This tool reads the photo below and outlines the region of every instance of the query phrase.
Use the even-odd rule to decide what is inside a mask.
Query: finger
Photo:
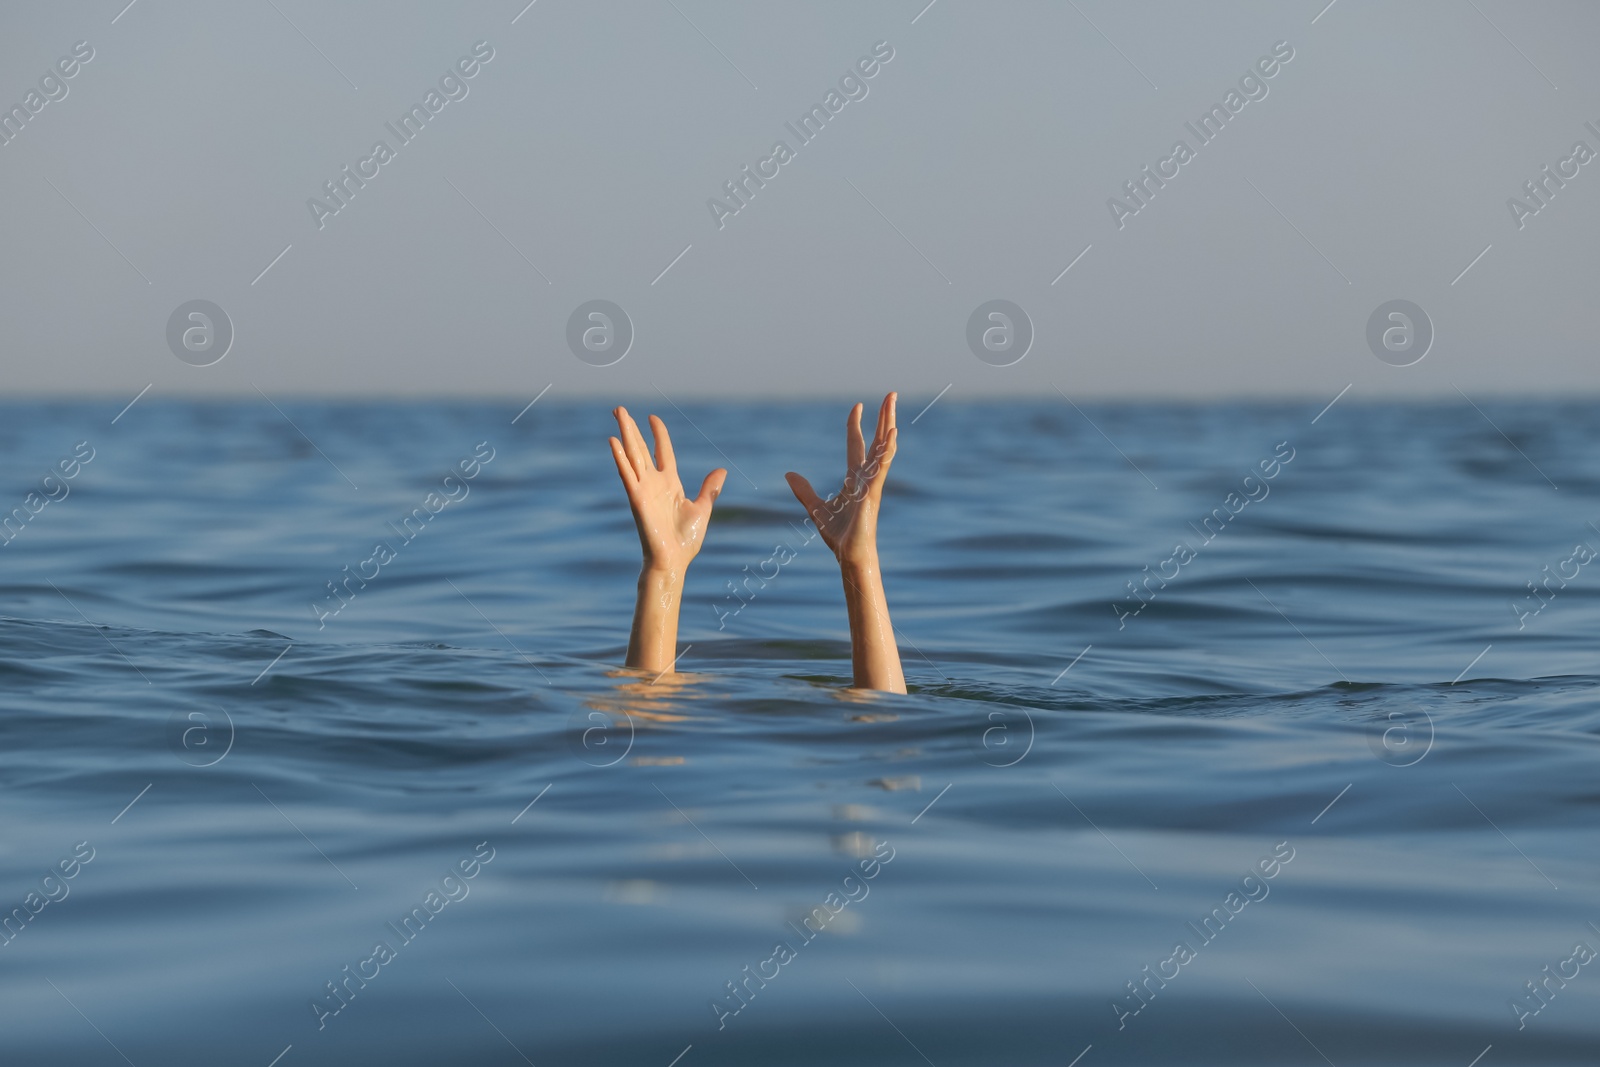
[[[667,473],[676,473],[675,455],[665,423],[658,416],[650,415],[649,420],[655,443],[655,456],[657,469]]]
[[[863,469],[862,474],[865,489],[874,494],[880,493],[885,481],[888,469],[897,448],[897,429],[891,428],[883,440],[874,443],[866,465]]]
[[[637,477],[623,449],[622,443],[615,437],[609,437],[609,442],[619,475],[625,487],[631,490],[637,482]]]
[[[893,427],[893,405],[892,398],[896,395],[892,393],[887,395],[880,404],[872,447],[874,452],[880,451],[889,429]]]
[[[847,462],[849,470],[855,470],[864,463],[866,449],[861,424],[863,405],[857,402],[852,409],[847,419]]]
[[[621,438],[626,455],[633,467],[636,477],[642,478],[647,470],[654,470],[654,465],[638,427],[624,407],[617,407],[616,412],[621,434]]]
[[[719,468],[710,472],[704,480],[695,501],[697,505],[703,506],[709,509],[714,503],[721,492],[728,473],[726,469]]]
[[[824,503],[812,487],[808,480],[797,473],[789,472],[785,476],[788,484],[797,499],[805,509],[809,517],[816,521],[825,511]]]

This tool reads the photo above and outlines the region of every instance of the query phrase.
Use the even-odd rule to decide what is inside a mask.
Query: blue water
[[[148,396],[112,424],[123,402],[0,406],[0,507],[29,514],[0,552],[0,904],[13,918],[0,953],[0,1060],[7,1064],[636,1064],[1052,1065],[1149,1064],[1594,1064],[1600,1047],[1600,965],[1573,961],[1576,944],[1600,950],[1600,572],[1574,546],[1600,547],[1600,420],[1591,404],[1334,405],[1164,406],[939,403],[902,430],[880,534],[910,695],[849,693],[849,647],[837,572],[781,480],[794,467],[820,483],[841,472],[843,404],[664,405],[687,482],[720,464],[733,468],[685,597],[680,674],[657,682],[620,673],[639,549],[606,446],[607,406],[502,404],[172,403]],[[474,452],[494,457],[406,543],[393,529]],[[328,589],[380,542],[394,553],[365,587],[333,601]],[[736,601],[726,583],[759,572],[782,541],[797,557]],[[374,975],[336,1000],[325,985],[350,973]],[[1523,985],[1557,971],[1541,1001]],[[408,942],[391,927],[419,907]]]

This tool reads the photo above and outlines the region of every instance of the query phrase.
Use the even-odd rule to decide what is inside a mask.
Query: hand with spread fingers
[[[610,437],[610,446],[634,516],[644,555],[626,666],[659,673],[671,672],[675,661],[678,620],[687,566],[700,551],[716,497],[720,494],[728,471],[719,468],[707,474],[696,498],[687,498],[680,480],[666,424],[653,414],[649,419],[656,447],[653,458],[636,423],[622,406],[614,410],[621,438]]]
[[[855,687],[906,693],[903,673],[883,587],[876,542],[877,520],[887,474],[897,446],[895,419],[896,393],[890,392],[880,406],[874,440],[868,448],[861,427],[862,404],[855,404],[847,420],[847,472],[840,492],[824,502],[804,477],[792,471],[786,475],[789,485],[840,564],[852,639],[853,680]]]
[[[876,431],[870,450],[866,445],[861,425],[863,404],[855,404],[847,419],[847,469],[841,491],[827,501],[822,500],[803,476],[790,471],[786,476],[789,485],[816,525],[820,534],[841,563],[875,561],[877,516],[881,506],[882,492],[897,445],[895,418],[896,393],[889,393],[880,406]]]

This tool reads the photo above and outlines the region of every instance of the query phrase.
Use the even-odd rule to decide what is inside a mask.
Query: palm
[[[875,544],[876,518],[881,504],[880,493],[872,493],[871,478],[864,476],[865,463],[859,467],[852,465],[847,472],[840,491],[823,503],[823,514],[819,517],[814,511],[812,516],[823,539],[837,555]]]
[[[685,496],[681,483],[675,472],[646,472],[636,493],[630,495],[642,548],[648,560],[668,561],[678,555],[686,555],[685,562],[696,554],[703,540],[706,518],[712,509],[708,503],[703,506]]]
[[[686,497],[676,466],[675,457],[666,427],[658,417],[649,417],[656,448],[653,460],[635,421],[620,406],[615,412],[621,437],[609,440],[633,512],[646,566],[682,571],[700,550],[715,498],[720,493],[727,471],[716,469],[706,476],[696,499]]]
[[[854,405],[847,422],[847,471],[840,491],[826,501],[822,500],[804,477],[792,472],[786,476],[791,488],[814,522],[825,542],[841,561],[864,558],[876,552],[876,523],[887,473],[896,451],[897,433],[895,422],[896,393],[890,393],[881,404],[874,438],[869,448],[861,430],[862,404]]]

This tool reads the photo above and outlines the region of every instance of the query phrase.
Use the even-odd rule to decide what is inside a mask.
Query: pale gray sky
[[[759,4],[730,0],[342,3],[307,0],[117,0],[55,4],[12,2],[0,9],[0,107],[23,107],[0,148],[0,296],[5,394],[80,394],[291,394],[531,397],[548,384],[563,395],[867,395],[890,386],[914,395],[1022,394],[1193,398],[1225,395],[1398,396],[1595,391],[1600,160],[1580,166],[1520,228],[1506,202],[1585,143],[1600,153],[1599,4],[1504,0],[1074,3],[897,0]],[[1021,306],[1036,332],[1030,352],[1013,366],[990,366],[968,350],[968,316],[992,298]],[[1421,363],[1390,367],[1368,350],[1368,316],[1394,298],[1426,311],[1437,335]],[[568,317],[593,298],[621,306],[636,336],[620,363],[591,367],[568,350]],[[192,367],[168,349],[168,318],[195,298],[223,308],[236,335],[221,363]],[[722,228],[706,202],[783,140],[793,154]],[[1194,153],[1120,229],[1107,202],[1182,140]],[[878,44],[891,52],[807,144],[790,129]],[[1209,144],[1188,130],[1278,46],[1285,55]],[[377,170],[320,229],[307,203],[347,166]],[[443,102],[410,144],[387,129],[433,88]],[[480,41],[493,56],[460,81],[439,82]],[[94,55],[59,82],[45,77],[83,40]],[[394,158],[362,165],[382,139]]]

